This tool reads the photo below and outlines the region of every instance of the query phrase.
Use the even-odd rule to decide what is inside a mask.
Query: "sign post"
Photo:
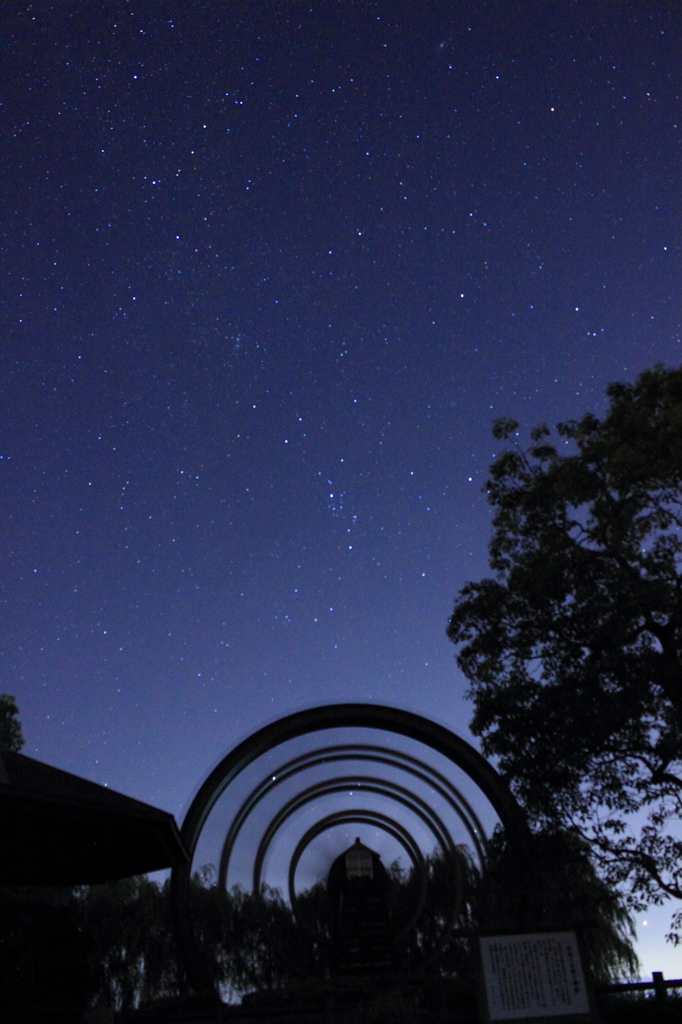
[[[595,1020],[588,994],[576,934],[572,931],[565,931],[480,937],[480,946],[485,996],[486,1019],[489,1023],[508,1021],[539,1023],[545,1020],[554,1024],[586,1024]]]

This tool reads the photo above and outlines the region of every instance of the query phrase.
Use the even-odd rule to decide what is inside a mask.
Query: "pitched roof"
[[[12,885],[35,884],[92,884],[168,867],[188,860],[175,820],[169,813],[72,774],[17,753],[0,752],[0,884]]]

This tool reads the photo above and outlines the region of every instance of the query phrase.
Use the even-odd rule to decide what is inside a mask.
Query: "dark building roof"
[[[181,840],[175,820],[171,814],[87,780],[17,753],[0,752],[0,885],[63,884],[94,884],[186,863],[188,855]]]

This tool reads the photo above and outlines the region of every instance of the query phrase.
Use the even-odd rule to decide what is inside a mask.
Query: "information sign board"
[[[590,1007],[575,932],[561,932],[506,935],[481,937],[480,942],[488,1016],[490,1021],[531,1020],[535,1018],[582,1017],[583,1021],[590,1018]]]

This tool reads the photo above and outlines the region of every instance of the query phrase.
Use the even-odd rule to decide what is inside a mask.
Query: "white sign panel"
[[[590,1010],[575,932],[561,932],[482,937],[480,941],[489,1017],[493,1021],[590,1013]]]

